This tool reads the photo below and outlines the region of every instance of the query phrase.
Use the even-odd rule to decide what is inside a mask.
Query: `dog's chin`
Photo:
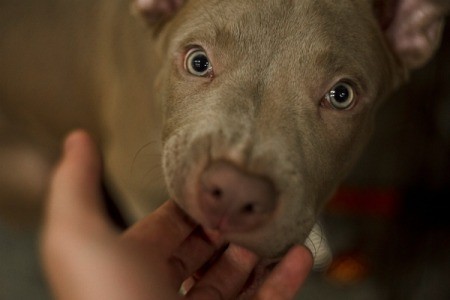
[[[265,262],[269,263],[278,262],[286,253],[293,245],[285,245],[280,248],[276,249],[273,248],[273,244],[264,244],[258,241],[254,242],[251,241],[251,232],[248,241],[246,237],[239,236],[239,234],[228,232],[223,231],[202,226],[203,231],[210,242],[215,245],[234,244],[244,248],[258,255]]]
[[[211,243],[218,246],[229,243],[243,247],[266,259],[272,259],[277,260],[283,256],[290,247],[289,245],[277,247],[272,243],[264,242],[270,240],[270,234],[264,230],[257,229],[253,231],[247,231],[243,232],[232,230],[225,228],[221,228],[215,224],[211,224],[207,218],[201,212],[196,202],[195,193],[185,193],[182,197],[173,197],[174,200],[190,219],[201,227],[207,238]]]

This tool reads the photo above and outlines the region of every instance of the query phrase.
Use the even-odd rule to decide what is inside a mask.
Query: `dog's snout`
[[[206,224],[203,225],[211,228],[229,232],[247,231],[262,225],[268,220],[275,210],[277,198],[275,188],[271,181],[265,178],[246,173],[230,163],[222,161],[218,161],[213,163],[205,169],[201,177],[201,184],[198,202]]]

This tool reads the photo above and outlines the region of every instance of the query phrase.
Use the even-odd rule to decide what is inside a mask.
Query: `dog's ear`
[[[160,22],[165,20],[172,16],[182,5],[186,0],[132,0],[132,8],[135,13],[142,15],[147,23],[152,24]]]
[[[433,55],[440,45],[446,15],[450,9],[450,0],[373,0],[376,13],[390,45],[398,58],[407,69],[415,69],[424,65]]]

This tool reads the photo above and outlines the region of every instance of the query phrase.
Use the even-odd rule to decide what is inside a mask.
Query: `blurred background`
[[[450,220],[448,206],[450,199],[450,26],[447,25],[440,50],[434,60],[424,68],[411,74],[410,82],[399,90],[382,108],[377,118],[377,124],[374,136],[354,171],[329,204],[323,216],[323,228],[333,255],[331,265],[323,271],[313,273],[298,299],[418,299],[439,300],[450,299]]]
[[[323,215],[322,224],[333,258],[329,266],[312,272],[298,299],[412,299],[443,300],[450,299],[450,218],[446,203],[450,201],[450,26],[447,26],[441,49],[433,61],[424,68],[412,74],[409,83],[401,88],[382,108],[377,119],[377,126],[372,140],[354,171],[327,207]],[[23,222],[23,217],[32,218],[32,214],[13,215],[6,206],[1,206],[2,212],[0,219],[0,299],[51,299],[40,269],[37,246],[39,229],[34,222]]]

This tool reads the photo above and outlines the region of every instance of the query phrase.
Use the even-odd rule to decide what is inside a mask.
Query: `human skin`
[[[252,272],[259,262],[258,257],[249,251],[231,244],[203,275],[196,274],[194,282],[192,275],[223,247],[219,236],[214,239],[207,238],[198,225],[194,224],[177,206],[173,201],[168,201],[153,213],[138,222],[125,232],[119,232],[109,220],[103,206],[100,184],[101,160],[95,145],[85,132],[77,131],[69,136],[65,143],[63,157],[53,174],[47,205],[46,214],[41,246],[43,263],[50,286],[57,299],[179,299],[235,299],[243,292],[243,288]],[[306,278],[312,266],[311,252],[302,246],[294,246],[268,276],[264,282],[256,291],[245,291],[245,298],[262,299],[292,299]],[[180,295],[179,288],[188,279],[192,282],[186,295]]]

